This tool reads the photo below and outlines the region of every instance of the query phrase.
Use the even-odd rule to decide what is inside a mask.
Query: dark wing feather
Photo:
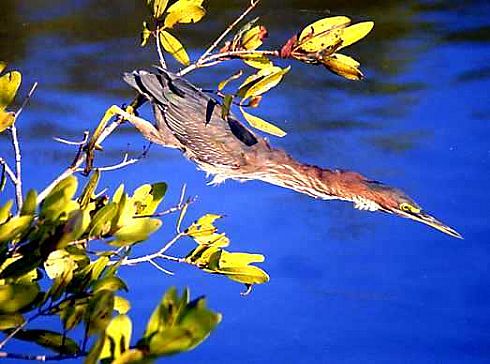
[[[184,79],[164,70],[159,73],[155,73],[144,71],[136,71],[125,75],[124,80],[148,99],[155,107],[161,110],[160,115],[156,114],[157,128],[162,131],[167,127],[191,157],[203,162],[234,167],[238,167],[244,163],[244,156],[258,141],[257,137],[230,114],[229,120],[224,120],[221,116],[221,105],[215,100]]]

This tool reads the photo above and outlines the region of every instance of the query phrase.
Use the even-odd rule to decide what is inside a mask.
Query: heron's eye
[[[404,202],[405,203],[401,203],[399,209],[405,212],[416,214],[417,214],[421,212],[421,209],[413,206],[408,203]]]

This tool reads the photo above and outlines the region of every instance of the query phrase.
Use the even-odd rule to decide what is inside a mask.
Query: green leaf
[[[75,209],[79,208],[79,204],[72,200],[76,192],[78,184],[77,178],[73,176],[69,176],[58,183],[46,197],[43,201],[41,206],[40,217],[51,221],[55,221],[63,214],[67,214]]]
[[[17,71],[12,71],[5,74],[0,77],[0,111],[6,110],[4,109],[11,104],[14,99],[16,95],[22,79],[21,73]]]
[[[15,121],[15,114],[11,112],[7,112],[3,110],[0,110],[0,134],[8,128],[12,126]]]
[[[115,232],[114,237],[115,235],[116,240],[110,242],[111,245],[116,246],[123,246],[146,240],[153,233],[160,228],[163,224],[161,220],[152,218],[140,218],[138,219],[134,219],[134,221]]]
[[[112,316],[112,312],[114,307],[114,293],[105,289],[100,291],[96,292],[89,302],[87,310],[85,316],[85,321],[88,327],[89,334],[99,333],[105,330],[107,326],[111,320]]]
[[[255,254],[235,252],[231,252],[223,251],[220,258],[220,267],[227,267],[244,266],[248,265],[252,263],[257,263],[264,262],[265,258],[262,254]]]
[[[86,208],[93,197],[96,189],[98,185],[100,178],[100,170],[96,168],[94,172],[91,176],[78,199],[80,206],[81,210]]]
[[[38,251],[34,251],[28,254],[19,258],[11,258],[6,260],[2,266],[2,269],[0,273],[0,279],[15,278],[19,278],[30,272],[35,269],[40,265],[42,261],[42,257],[40,256]]]
[[[77,344],[74,340],[66,336],[59,333],[48,330],[35,329],[31,330],[23,330],[16,333],[14,337],[20,340],[32,342],[61,354],[69,355],[73,355],[79,353],[80,349]]]
[[[101,360],[108,359],[114,360],[120,357],[123,353],[129,349],[132,331],[132,323],[130,319],[127,315],[118,315],[112,319],[106,329],[105,343],[99,357]]]
[[[140,45],[141,47],[145,47],[152,33],[148,28],[147,22],[143,22],[143,28],[141,34],[141,40]]]
[[[253,127],[267,133],[280,137],[284,137],[287,133],[280,128],[258,117],[248,113],[244,111],[243,107],[239,107],[246,121]]]
[[[75,299],[63,302],[60,306],[60,312],[59,314],[63,324],[64,329],[69,331],[76,327],[81,321],[85,316],[88,305],[89,300],[87,297]]]
[[[179,0],[172,5],[167,9],[168,14],[165,19],[164,24],[165,28],[170,28],[174,27],[177,23],[195,23],[199,21],[203,18],[206,13],[205,9],[201,5],[203,1],[195,0]]]
[[[104,346],[105,340],[105,335],[103,332],[94,343],[90,349],[88,354],[85,359],[84,364],[97,364],[99,361],[99,357],[102,350]]]
[[[364,75],[362,73],[359,69],[360,63],[352,58],[339,53],[335,53],[335,54],[322,60],[322,62],[327,69],[336,74],[348,79],[357,81],[363,79]]]
[[[6,63],[2,61],[0,61],[0,73],[2,73],[5,69],[7,67],[7,63]]]
[[[18,284],[0,285],[0,313],[13,313],[17,312],[21,310],[25,307],[31,304],[36,298],[39,292],[39,286],[35,283],[31,284]]]
[[[35,190],[31,189],[32,190],[29,190],[27,194],[24,202],[21,209],[20,215],[35,215],[37,206],[37,193]]]
[[[228,117],[230,113],[231,105],[233,101],[233,95],[225,95],[223,100],[221,112],[221,116],[223,120],[228,120]]]
[[[180,63],[186,66],[190,64],[190,59],[184,47],[177,38],[173,36],[173,35],[166,31],[160,31],[160,40],[162,45],[165,50],[169,53]]]
[[[225,267],[221,267],[214,272],[226,275],[230,279],[236,281],[240,283],[249,284],[260,284],[265,283],[269,281],[269,277],[266,272],[258,267],[248,265],[250,266]]]
[[[6,222],[0,225],[0,243],[5,242],[13,242],[26,232],[29,228],[33,219],[33,216],[15,216]]]
[[[111,202],[99,210],[94,216],[88,228],[90,238],[91,237],[102,237],[108,234],[111,230],[112,222],[118,211],[118,207],[117,203]]]
[[[164,355],[169,355],[193,349],[209,336],[210,333],[221,320],[221,315],[208,310],[205,305],[205,299],[201,298],[186,305],[182,313],[182,316],[176,326],[168,327],[158,332],[152,336],[149,342],[149,346],[150,354],[159,356]]]
[[[115,296],[114,301],[114,310],[116,311],[120,314],[126,314],[131,309],[131,305],[129,301],[126,299],[120,296]]]
[[[261,79],[255,83],[247,90],[243,96],[244,100],[251,97],[261,95],[269,90],[279,84],[286,73],[290,70],[290,66],[283,69],[276,67],[270,69],[271,72]]]
[[[0,208],[0,224],[1,224],[5,223],[10,216],[11,214],[10,212],[13,204],[13,200],[9,200],[1,207]]]
[[[241,46],[246,50],[254,50],[258,48],[262,45],[264,39],[267,35],[267,31],[265,27],[260,25],[257,25],[244,33],[241,39]]]
[[[72,273],[77,267],[76,263],[74,261],[71,256],[67,251],[63,249],[59,249],[54,251],[50,253],[44,264],[45,271],[49,278],[54,279],[61,276],[66,272]]]
[[[299,48],[303,51],[308,52],[317,52],[325,49],[329,47],[337,48],[341,43],[341,38],[343,33],[343,29],[350,24],[351,20],[347,17],[343,16],[336,16],[334,17],[328,17],[317,21],[307,26],[300,34],[298,41]]]
[[[18,327],[24,323],[25,321],[24,317],[19,313],[11,313],[9,314],[0,314],[0,330],[5,330]]]
[[[150,363],[150,361],[145,361],[145,355],[143,351],[136,349],[131,349],[126,351],[121,355],[121,356],[114,360],[113,360],[111,364],[121,364],[140,363],[138,364]]]
[[[62,234],[61,238],[57,244],[58,249],[64,248],[68,244],[78,240],[86,231],[90,225],[91,221],[90,211],[86,210],[81,210],[77,209],[70,212],[69,217],[63,227]]]
[[[154,213],[163,199],[167,190],[167,183],[155,183],[150,185],[148,184],[143,185],[134,191],[132,198],[132,200],[136,206],[136,215],[150,215]]]
[[[116,276],[110,276],[102,278],[96,281],[93,288],[93,291],[96,292],[103,290],[107,290],[113,292],[121,290],[128,291],[128,287],[127,286],[123,280]]]
[[[153,3],[153,15],[155,19],[159,19],[163,14],[164,13],[166,8],[167,8],[168,0],[154,0]]]
[[[186,229],[185,233],[189,236],[193,238],[197,244],[202,245],[206,245],[220,247],[224,247],[229,245],[229,240],[224,233],[217,233],[217,228],[213,224],[215,220],[221,218],[221,215],[211,214],[207,214],[202,217],[191,225],[190,227]]]
[[[360,40],[370,33],[374,26],[374,22],[370,21],[366,21],[368,22],[363,22],[352,25],[344,29],[342,35],[342,45],[338,48],[339,50],[348,46]]]
[[[268,69],[273,68],[275,67],[270,59],[263,55],[242,55],[240,58],[248,65],[252,67],[260,70],[263,69]]]
[[[106,267],[110,260],[108,257],[100,257],[100,258],[95,261],[95,262],[91,263],[89,267],[91,274],[91,278],[93,281],[98,280],[103,271]]]

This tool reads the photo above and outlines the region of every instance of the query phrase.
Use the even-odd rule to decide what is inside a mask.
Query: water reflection
[[[257,289],[247,301],[238,296],[239,287],[182,267],[170,267],[178,273],[175,278],[161,277],[149,267],[134,268],[126,273],[134,298],[135,329],[140,332],[148,310],[168,284],[190,285],[196,294],[208,294],[213,307],[224,312],[224,323],[200,350],[168,360],[174,363],[224,361],[228,363],[299,362],[488,362],[489,296],[485,289],[489,280],[488,216],[490,173],[488,106],[489,4],[485,1],[421,1],[410,3],[395,1],[295,1],[265,1],[258,12],[270,29],[272,45],[278,46],[302,26],[328,13],[352,15],[355,19],[376,19],[375,32],[349,52],[362,63],[368,80],[358,83],[337,79],[322,68],[295,63],[285,82],[264,100],[261,114],[290,131],[286,139],[272,141],[305,162],[352,169],[400,187],[464,233],[466,241],[457,243],[415,224],[377,214],[361,213],[341,202],[323,202],[259,183],[228,183],[218,188],[205,187],[205,177],[175,152],[153,147],[147,159],[132,169],[105,175],[104,183],[112,189],[124,179],[129,189],[145,180],[167,180],[171,187],[166,204],[176,201],[182,183],[201,198],[191,217],[211,211],[228,215],[222,225],[238,249],[259,251],[267,255],[266,267],[273,277],[270,285]],[[74,150],[50,141],[53,135],[79,139],[84,129],[91,129],[108,105],[126,103],[133,95],[120,79],[122,72],[151,65],[156,59],[153,50],[138,48],[140,24],[146,15],[144,1],[46,0],[2,0],[0,19],[0,56],[24,71],[25,89],[36,80],[41,84],[28,109],[23,113],[20,128],[24,147],[26,186],[38,186],[46,183],[71,161]],[[209,1],[210,16],[200,25],[182,28],[182,38],[194,56],[233,19],[246,1]],[[127,125],[114,135],[96,161],[101,164],[118,162],[125,151],[138,155],[146,143]],[[191,75],[203,87],[212,87],[221,75],[233,72],[229,66]],[[11,147],[0,137],[0,155],[6,155]],[[138,251],[150,251],[162,241],[153,241]]]

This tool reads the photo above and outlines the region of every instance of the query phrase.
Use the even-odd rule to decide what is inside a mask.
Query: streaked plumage
[[[339,199],[353,202],[356,209],[371,211],[382,211],[422,222],[455,237],[461,237],[457,232],[422,211],[418,205],[401,191],[378,182],[370,180],[355,172],[339,170],[330,170],[298,162],[282,150],[271,147],[268,142],[248,129],[231,114],[226,121],[222,118],[221,105],[214,99],[186,80],[167,71],[150,72],[141,70],[125,74],[123,79],[153,106],[155,118],[155,125],[138,123],[133,123],[148,140],[167,147],[180,149],[186,157],[197,164],[198,168],[213,176],[212,183],[220,183],[227,179],[244,180],[256,179],[293,190],[320,199]]]

